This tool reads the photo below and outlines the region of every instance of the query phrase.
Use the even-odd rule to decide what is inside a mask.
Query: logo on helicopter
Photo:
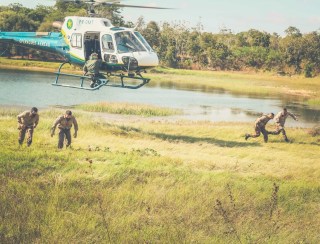
[[[67,23],[67,27],[69,30],[73,27],[73,23],[72,19],[68,19]]]

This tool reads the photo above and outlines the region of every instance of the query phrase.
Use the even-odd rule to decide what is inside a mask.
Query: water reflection
[[[162,81],[161,83],[157,82],[152,82],[147,86],[152,87],[159,87],[169,89],[174,89],[191,91],[195,91],[207,93],[213,93],[222,94],[226,92],[226,90],[222,88],[217,88],[210,86],[211,87],[204,85],[200,85],[184,84],[176,83],[168,81]]]
[[[173,118],[182,119],[218,121],[230,121],[253,122],[261,113],[280,112],[285,105],[290,111],[299,115],[299,122],[288,119],[288,126],[292,126],[311,127],[320,121],[320,110],[314,109],[308,106],[302,105],[290,97],[281,98],[249,96],[238,94],[234,95],[222,89],[209,88],[205,86],[200,86],[178,85],[171,82],[157,83],[152,82],[146,86],[137,90],[123,89],[108,87],[104,87],[95,92],[51,86],[55,78],[53,74],[30,72],[21,72],[4,70],[0,70],[0,104],[5,105],[19,105],[45,107],[58,105],[61,106],[68,106],[83,103],[103,101],[116,102],[124,102],[146,104],[181,109],[185,114],[181,116],[176,116]]]

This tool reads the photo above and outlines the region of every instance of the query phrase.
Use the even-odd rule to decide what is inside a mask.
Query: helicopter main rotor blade
[[[102,5],[103,6],[111,6],[122,7],[139,8],[156,9],[171,9],[173,8],[157,7],[148,6],[134,5],[122,4],[118,2],[100,2],[98,3]]]
[[[121,4],[119,0],[61,0],[59,1],[65,2],[84,3],[96,5],[108,6],[123,7],[137,8],[156,9],[171,9],[173,8],[159,7],[145,6],[139,5]]]

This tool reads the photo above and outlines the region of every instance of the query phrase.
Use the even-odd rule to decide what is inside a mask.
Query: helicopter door
[[[112,59],[113,53],[115,53],[115,46],[114,44],[112,35],[108,34],[106,34],[102,36],[101,41],[102,45],[103,59],[105,62],[111,62],[110,59]]]
[[[100,41],[100,33],[98,32],[86,32],[84,35],[84,52],[85,60],[88,60],[90,56],[92,53],[96,53],[98,54],[98,58],[101,59],[101,49],[99,39]]]

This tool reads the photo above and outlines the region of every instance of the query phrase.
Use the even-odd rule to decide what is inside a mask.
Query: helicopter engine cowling
[[[59,29],[60,30],[62,28],[63,24],[62,22],[58,21],[54,21],[52,24],[53,27]]]

